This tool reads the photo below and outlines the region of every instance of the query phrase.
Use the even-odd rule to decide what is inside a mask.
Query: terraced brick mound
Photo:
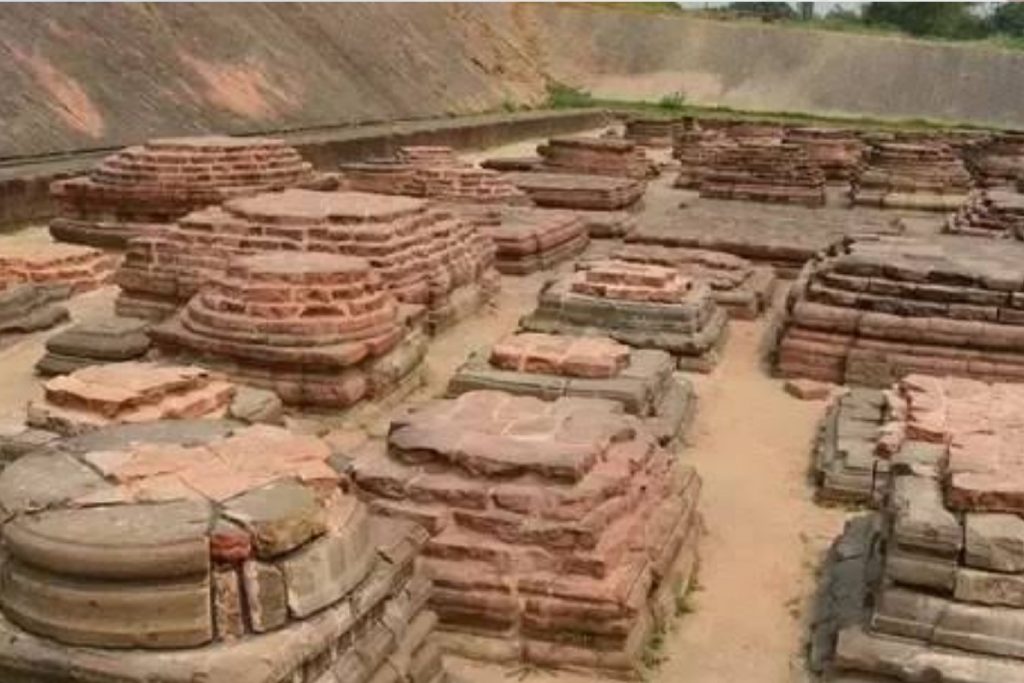
[[[492,240],[496,249],[495,268],[501,273],[511,275],[524,275],[554,266],[581,253],[590,242],[586,226],[577,212],[526,207],[456,207],[456,212],[474,222],[484,234]]]
[[[134,241],[116,278],[123,291],[117,303],[118,314],[159,320],[168,316],[192,297],[204,281],[224,272],[232,257],[262,253],[323,252],[366,259],[388,290],[403,303],[426,306],[430,328],[441,328],[469,315],[492,296],[498,284],[493,267],[493,245],[474,225],[418,199],[351,192],[319,192],[295,189],[238,199],[190,214],[176,224]]]
[[[689,125],[684,119],[672,118],[642,118],[632,117],[625,122],[624,138],[634,142],[638,145],[650,147],[671,147],[673,143],[673,138],[676,131]],[[688,123],[692,125],[692,120]]]
[[[986,188],[998,187],[1013,188],[1024,170],[1024,133],[1013,131],[1004,131],[992,135],[989,139],[980,142],[968,148],[965,153],[967,164],[979,186]]]
[[[50,328],[68,320],[69,314],[64,306],[54,303],[55,299],[64,298],[57,295],[50,289],[31,284],[17,284],[0,287],[0,343],[21,334]]]
[[[414,563],[427,535],[410,523],[372,520],[363,504],[342,489],[342,477],[328,464],[331,449],[317,439],[266,426],[240,428],[228,422],[160,422],[106,430],[56,443],[7,467],[0,476],[0,503],[8,514],[0,531],[6,548],[0,592],[0,629],[7,644],[0,666],[4,680],[130,682],[188,683],[202,679],[254,683],[405,680],[436,681],[442,676],[439,652],[431,636],[436,617],[425,607],[431,587]]]
[[[614,259],[634,263],[644,263],[674,268],[685,276],[707,283],[711,288],[711,296],[716,303],[727,311],[731,317],[741,319],[753,319],[769,308],[776,283],[776,276],[770,267],[753,265],[747,260],[727,253],[679,247],[669,247],[653,244],[626,244],[611,250],[608,256]],[[580,267],[587,267],[585,261]]]
[[[363,162],[342,164],[340,168],[344,188],[352,191],[421,197],[443,202],[478,204],[499,204],[526,205],[531,202],[522,192],[509,183],[501,173],[484,168],[478,168],[460,161],[451,148],[442,146],[401,146],[394,157],[367,160]]]
[[[43,399],[29,402],[27,420],[30,426],[69,436],[116,424],[135,423],[166,419],[220,418],[226,415],[236,391],[235,386],[199,368],[166,366],[137,362],[125,362],[87,367],[65,376],[56,377],[45,382]]]
[[[632,141],[623,139],[586,137],[554,137],[545,144],[538,146],[537,151],[542,159],[543,170],[558,173],[628,177],[640,180],[647,179],[652,173],[652,166],[641,147]]]
[[[782,376],[799,376],[831,382],[883,387],[910,373],[961,376],[1003,381],[1024,381],[1024,267],[1024,245],[1009,241],[971,240],[956,237],[904,238],[882,237],[859,239],[839,245],[807,265],[789,293],[777,356],[777,369]]]
[[[664,351],[630,348],[605,337],[570,337],[536,333],[520,333],[503,338],[487,351],[474,354],[457,370],[448,385],[448,396],[455,396],[478,390],[494,390],[552,400],[565,396],[602,398],[620,402],[627,413],[644,418],[644,425],[664,446],[685,434],[695,413],[696,397],[693,387],[687,380],[674,378],[675,361]]]
[[[430,532],[422,564],[436,586],[430,605],[439,614],[442,642],[448,650],[475,658],[635,675],[640,671],[643,650],[655,627],[663,627],[674,612],[674,597],[690,583],[695,555],[700,481],[693,469],[674,462],[617,402],[598,399],[562,398],[554,401],[483,391],[430,403],[391,424],[386,454],[370,450],[357,456],[351,471],[355,486],[376,514],[420,521]]]
[[[541,207],[586,210],[615,211],[632,206],[640,200],[646,189],[646,182],[634,178],[564,173],[527,172],[506,174],[507,181],[527,194],[534,204]]]
[[[131,237],[146,235],[157,226],[168,225],[192,211],[233,198],[314,182],[312,166],[303,160],[297,151],[280,140],[269,138],[240,138],[221,136],[152,139],[143,145],[128,147],[103,159],[89,174],[55,182],[50,189],[58,205],[58,215],[50,224],[51,234],[58,240],[95,246],[124,248]]]
[[[813,163],[802,146],[773,140],[768,142],[758,140],[740,139],[733,145],[719,150],[712,155],[700,182],[699,189],[701,197],[721,199],[741,199],[754,201],[819,206],[825,203],[825,176],[821,169]]]
[[[706,283],[686,277],[674,268],[610,260],[593,263],[587,268],[551,281],[541,290],[537,309],[519,322],[524,331],[583,336],[605,336],[634,347],[664,350],[676,357],[681,368],[708,372],[717,362],[719,348],[725,343],[728,314],[716,304]]]
[[[119,260],[117,256],[94,248],[50,242],[43,243],[0,240],[0,288],[20,284],[33,284],[47,289],[55,296],[68,296],[92,290],[107,284],[111,281]]]
[[[956,209],[965,200],[972,186],[972,179],[962,161],[949,146],[937,143],[922,143],[884,142],[873,146],[867,154],[864,166],[851,181],[851,199],[854,204],[891,208],[946,211]]]
[[[693,127],[675,131],[673,141],[673,158],[677,160],[681,167],[673,185],[678,188],[687,189],[698,189],[713,159],[718,152],[731,147],[734,143],[724,132],[712,129]]]
[[[1003,189],[975,190],[967,200],[947,221],[947,231],[951,233],[976,236],[1005,237],[1020,240],[1024,239],[1024,195],[1012,190]]]
[[[800,127],[786,130],[784,141],[797,145],[805,150],[811,163],[822,169],[828,181],[849,181],[861,165],[866,146],[852,130],[836,128]]]
[[[193,359],[227,374],[241,382],[274,391],[285,403],[343,408],[365,399],[379,399],[412,380],[425,350],[427,340],[366,260],[332,254],[279,252],[235,258],[224,274],[213,277],[176,317],[153,328],[150,334],[160,351],[169,356]]]
[[[901,381],[894,395],[900,436],[892,453],[884,507],[870,533],[857,540],[846,534],[836,545],[846,547],[847,563],[836,563],[826,577],[826,590],[833,595],[850,594],[859,604],[812,635],[821,643],[829,681],[848,681],[876,675],[887,681],[919,681],[924,670],[928,679],[988,682],[1020,680],[1024,673],[1020,623],[1024,610],[1020,585],[1024,568],[1024,523],[1020,516],[1024,499],[1019,454],[1024,436],[1019,415],[1024,396],[1021,386],[915,376]]]
[[[834,399],[828,407],[824,418],[818,428],[813,451],[814,472],[817,486],[816,497],[823,501],[866,504],[877,504],[882,498],[888,473],[888,460],[880,456],[879,443],[882,438],[883,423],[889,414],[886,397],[881,390],[865,388],[852,388],[849,392]]]
[[[67,374],[88,366],[130,361],[142,358],[151,347],[148,335],[149,323],[140,319],[112,317],[112,318],[78,324],[47,339],[45,354],[36,365],[37,373],[48,376]]]
[[[481,168],[502,172],[528,172],[541,170],[542,162],[541,157],[535,156],[529,157],[498,157],[485,159],[479,163]]]

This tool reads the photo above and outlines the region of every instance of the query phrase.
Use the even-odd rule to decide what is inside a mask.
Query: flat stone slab
[[[548,173],[531,172],[506,174],[510,183],[526,193],[533,202],[541,207],[589,210],[620,210],[628,207],[640,200],[646,188],[644,181],[632,178],[592,175],[579,175],[571,173]]]
[[[884,493],[890,462],[877,451],[884,419],[885,399],[882,391],[857,388],[831,401],[818,428],[813,455],[818,500],[875,504]]]
[[[49,338],[46,343],[46,353],[36,366],[36,370],[39,374],[50,376],[70,373],[90,365],[136,360],[144,356],[150,348],[150,340],[148,336],[149,323],[138,319],[115,317],[94,322],[78,324]]]
[[[55,298],[52,292],[45,288],[27,284],[19,284],[0,288],[0,337],[11,335],[28,333],[53,327],[70,319],[66,307],[52,303]]]

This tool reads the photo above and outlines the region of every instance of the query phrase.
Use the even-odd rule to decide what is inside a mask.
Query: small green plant
[[[509,98],[505,98],[502,103],[502,108],[504,112],[512,113],[520,110],[521,107],[514,101]]]
[[[548,97],[547,104],[549,108],[557,109],[570,108],[582,108],[595,106],[595,101],[590,92],[585,90],[557,82],[552,82],[547,85]]]
[[[643,653],[642,660],[644,667],[649,670],[657,667],[667,659],[663,651],[664,641],[664,632],[660,630],[656,630],[651,636]]]
[[[678,111],[685,108],[685,95],[680,91],[675,91],[665,95],[658,101],[658,107],[670,111]]]

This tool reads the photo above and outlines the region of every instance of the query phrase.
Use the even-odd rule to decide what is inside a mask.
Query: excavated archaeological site
[[[922,127],[674,113],[664,107],[655,114],[619,109],[517,114],[388,132],[348,126],[343,147],[323,132],[174,126],[76,157],[77,168],[5,157],[0,182],[47,183],[30,212],[9,185],[3,215],[33,215],[0,232],[0,683],[579,683],[619,679],[680,683],[1024,683],[1024,132],[991,128]],[[210,77],[238,113],[249,104],[219,74]]]

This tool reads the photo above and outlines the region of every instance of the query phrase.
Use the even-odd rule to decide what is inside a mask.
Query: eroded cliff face
[[[884,38],[710,22],[690,18],[588,7],[548,5],[356,4],[220,4],[38,5],[8,4],[0,10],[0,158],[119,146],[154,136],[217,131],[239,133],[430,117],[498,110],[509,103],[536,104],[543,101],[549,78],[586,87],[603,96],[652,99],[679,90],[691,101],[754,108],[897,116],[923,116],[1009,125],[1024,124],[1023,54]]]

